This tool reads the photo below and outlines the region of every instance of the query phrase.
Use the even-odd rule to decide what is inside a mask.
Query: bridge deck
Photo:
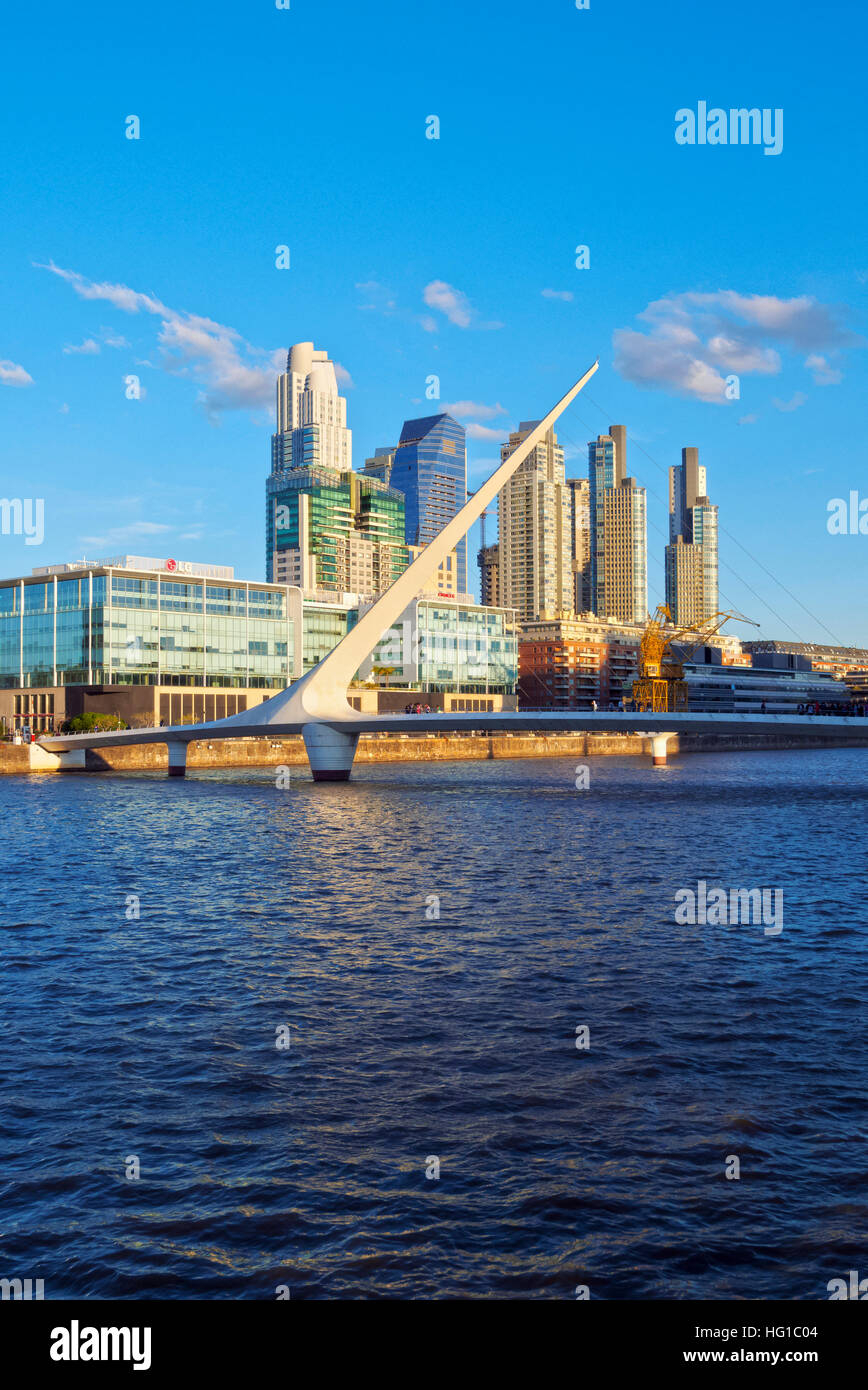
[[[634,712],[524,711],[487,713],[455,712],[409,715],[403,713],[370,715],[323,722],[346,733],[374,733],[525,732],[676,733],[765,734],[776,732],[789,737],[814,738],[818,736],[856,738],[868,742],[868,720],[857,717],[778,714],[710,714],[706,713],[640,714]],[[231,738],[276,737],[301,733],[306,721],[269,723],[240,716],[201,724],[87,734],[44,736],[39,744],[50,752],[153,743],[172,743]]]

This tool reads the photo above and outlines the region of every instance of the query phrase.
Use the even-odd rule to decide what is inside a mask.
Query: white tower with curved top
[[[312,341],[294,344],[288,352],[286,371],[279,376],[276,385],[276,426],[272,454],[272,472],[303,466],[318,465],[344,471],[352,468],[352,433],[347,427],[347,401],[339,392],[336,368],[324,350],[316,350]]]

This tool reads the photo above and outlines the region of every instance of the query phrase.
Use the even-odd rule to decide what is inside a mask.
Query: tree
[[[62,733],[77,733],[106,732],[125,729],[129,726],[116,715],[91,711],[87,711],[82,714],[64,722],[61,728]]]
[[[373,666],[372,673],[379,684],[381,680],[384,686],[388,684],[388,679],[396,673],[397,668],[390,666]]]

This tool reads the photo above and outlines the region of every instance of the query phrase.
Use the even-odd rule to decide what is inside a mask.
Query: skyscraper
[[[268,500],[273,540],[269,567],[275,582],[295,584],[307,592],[317,590],[356,593],[367,597],[384,591],[407,566],[408,552],[404,539],[404,497],[377,479],[363,474],[322,467],[301,467],[269,477]]]
[[[444,414],[406,421],[390,467],[390,485],[405,495],[406,542],[410,545],[424,545],[431,541],[456,514],[467,500],[465,430],[451,415]],[[461,592],[467,591],[467,546],[465,537],[456,548],[458,557],[458,585]],[[366,471],[374,472],[386,467],[390,450],[378,450],[375,458],[366,464]]]
[[[480,603],[485,606],[499,606],[500,602],[499,567],[499,545],[495,543],[481,548],[478,553],[478,564],[480,571]]]
[[[703,582],[702,553],[698,547],[685,541],[680,534],[665,548],[665,574],[666,600],[674,621],[680,625],[689,625],[700,621],[703,613]]]
[[[388,485],[390,484],[391,472],[397,448],[377,448],[373,457],[366,459],[364,467],[365,474],[379,478]]]
[[[499,493],[499,561],[500,603],[517,610],[520,622],[574,612],[573,551],[571,508],[571,491],[565,479],[564,453],[552,429],[545,436]],[[500,449],[503,460],[534,427],[537,422],[523,422]]]
[[[589,443],[589,585],[590,607],[598,616],[632,622],[643,622],[647,615],[647,537],[646,494],[633,477],[626,477],[626,426],[612,425],[606,434]]]
[[[337,374],[327,354],[309,342],[293,345],[287,356],[287,370],[277,378],[276,430],[272,438],[272,469],[266,485],[266,568],[270,581],[296,584],[306,591],[325,590],[373,595],[387,588],[409,562],[404,536],[404,497],[381,478],[352,472],[352,433],[346,426],[346,400],[338,394]]]
[[[589,479],[566,479],[567,486],[570,491],[570,511],[572,550],[573,592],[573,606],[576,613],[585,613],[592,610],[590,565],[591,545],[590,518],[590,488]]]
[[[346,425],[346,399],[339,395],[335,368],[325,351],[315,350],[312,341],[293,345],[287,356],[287,369],[277,380],[276,403],[276,431],[272,438],[272,472],[307,466],[325,466],[344,471],[352,468],[352,436]]]
[[[647,618],[647,538],[646,493],[632,476],[620,480],[616,486],[604,491],[603,607],[598,612],[598,616],[629,622],[641,623]]]
[[[719,603],[718,568],[718,509],[707,497],[706,469],[699,465],[697,447],[684,447],[682,451],[682,463],[669,469],[669,516],[670,543],[666,548],[666,600],[675,621],[682,625],[697,623],[717,612]]]

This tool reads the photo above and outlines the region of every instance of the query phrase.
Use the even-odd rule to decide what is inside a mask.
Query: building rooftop
[[[815,659],[850,661],[868,664],[868,650],[862,648],[772,639],[754,639],[743,643],[744,649],[749,652],[768,653],[789,653],[803,655]]]
[[[106,568],[158,572],[230,580],[235,578],[234,567],[204,564],[199,562],[181,561],[171,558],[161,558],[121,555],[102,559],[78,561],[55,565],[33,568],[32,577],[43,577]]]

